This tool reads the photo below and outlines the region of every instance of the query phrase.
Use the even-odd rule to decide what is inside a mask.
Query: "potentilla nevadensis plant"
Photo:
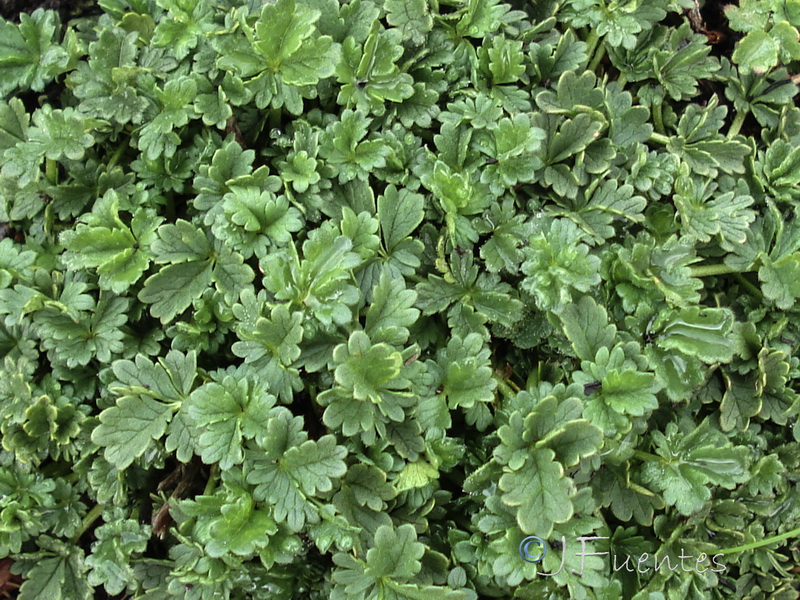
[[[0,554],[0,596],[29,600],[323,600],[475,600],[488,598],[625,600],[796,599],[800,590],[800,398],[800,309],[800,110],[797,106],[800,1],[742,1],[731,6],[691,0],[251,0],[103,0],[74,14],[40,10],[0,24]]]

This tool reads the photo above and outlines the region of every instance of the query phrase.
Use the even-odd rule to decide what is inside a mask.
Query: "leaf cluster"
[[[227,0],[104,0],[94,12],[64,23],[43,9],[0,25],[0,552],[23,578],[19,599],[85,600],[103,595],[146,600],[352,600],[520,598],[675,600],[795,598],[800,516],[800,358],[800,108],[796,106],[798,1],[742,1],[724,11],[735,38],[728,57],[699,29],[693,0],[349,0],[282,0],[238,3]],[[730,556],[725,571],[618,570],[611,565],[646,554],[673,559],[684,553]],[[531,535],[548,541],[550,550],[540,565],[520,558],[520,543]],[[573,556],[580,536],[591,537],[586,557]]]

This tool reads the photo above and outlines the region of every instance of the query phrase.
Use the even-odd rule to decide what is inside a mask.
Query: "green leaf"
[[[721,132],[727,111],[727,106],[719,106],[718,96],[714,95],[704,108],[691,103],[683,113],[678,123],[678,136],[670,139],[667,149],[685,162],[694,173],[715,178],[719,169],[727,173],[744,173],[744,159],[750,152],[750,148],[740,141],[725,139]]]
[[[472,408],[478,403],[487,403],[492,401],[497,383],[493,377],[490,365],[490,352],[480,335],[472,333],[463,338],[453,335],[445,348],[438,351],[436,359],[441,373],[442,389],[442,396],[447,402],[451,409],[458,407]]]
[[[294,190],[301,193],[306,192],[310,186],[320,182],[320,175],[317,171],[318,161],[305,150],[301,150],[290,156],[291,163],[287,161],[280,163],[280,168],[281,178],[285,181],[291,182]]]
[[[406,289],[401,280],[391,279],[384,272],[373,289],[373,298],[372,303],[366,313],[364,330],[371,340],[377,343],[384,342],[391,345],[403,345],[408,340],[410,327],[417,321],[420,311],[413,307],[417,297],[416,291]]]
[[[149,265],[152,258],[150,246],[156,239],[155,230],[164,219],[140,208],[136,210],[129,229],[118,217],[116,195],[111,191],[110,215],[113,223],[112,227],[101,225],[99,221],[88,225],[80,224],[73,231],[66,231],[61,234],[61,241],[67,250],[62,259],[70,268],[77,269],[95,268],[100,276],[99,282],[102,289],[108,289],[118,294],[122,294],[132,285],[137,282]]]
[[[307,496],[312,496],[320,492],[328,492],[332,490],[332,481],[343,476],[346,470],[343,460],[347,453],[344,447],[336,445],[335,436],[327,435],[316,441],[308,440],[299,446],[288,448],[284,455],[282,465],[298,485],[299,489]]]
[[[572,467],[579,463],[581,459],[591,456],[601,448],[603,440],[603,430],[586,420],[573,420],[545,436],[537,443],[537,447],[548,447],[556,451],[556,457],[561,464],[566,467]]]
[[[197,363],[195,351],[191,351],[185,354],[176,350],[170,350],[164,358],[159,358],[156,364],[141,354],[136,355],[135,361],[125,360],[115,360],[111,367],[117,380],[110,383],[108,387],[111,392],[118,395],[146,395],[162,401],[179,403],[189,395],[197,374]]]
[[[784,487],[784,475],[786,468],[775,455],[764,456],[753,466],[752,477],[747,483],[748,492],[753,495],[769,495],[775,490],[779,490]]]
[[[262,261],[261,267],[264,273],[264,286],[279,300],[292,300],[305,307],[320,321],[327,324],[349,322],[352,316],[350,307],[358,301],[358,291],[351,283],[353,277],[351,270],[362,262],[361,256],[352,251],[353,243],[330,222],[328,226],[324,226],[311,232],[303,245],[303,257],[301,261],[294,246],[290,244],[288,252],[273,252]]]
[[[394,28],[377,31],[375,27],[363,43],[357,41],[352,37],[347,37],[342,46],[341,59],[335,67],[336,80],[341,84],[337,98],[339,104],[345,106],[354,106],[357,111],[367,114],[371,113],[379,116],[384,114],[387,101],[398,103],[412,97],[415,92],[411,75],[401,72],[396,63],[404,54],[402,31]],[[422,13],[419,17],[424,21],[426,16]]]
[[[596,256],[590,255],[588,246],[581,242],[581,234],[573,223],[565,219],[556,219],[547,227],[535,235],[530,236],[528,245],[523,251],[526,259],[521,268],[526,277],[522,282],[522,288],[535,296],[538,305],[542,308],[558,312],[572,301],[572,289],[582,292],[588,292],[591,287],[600,283],[599,266],[601,261]]]
[[[409,40],[416,45],[421,45],[425,40],[425,34],[431,30],[433,25],[433,20],[429,12],[427,0],[387,0],[384,6],[386,13],[386,19],[389,24],[403,32],[403,39]]]
[[[482,170],[481,181],[490,184],[493,192],[498,194],[520,182],[532,181],[536,172],[543,164],[537,153],[547,136],[541,128],[532,126],[531,119],[523,114],[518,114],[512,119],[505,118],[500,120],[485,151],[494,160],[493,164],[489,164]]]
[[[569,305],[559,316],[562,322],[565,334],[570,341],[576,353],[577,357],[583,360],[592,360],[600,348],[611,348],[616,332],[616,327],[608,322],[608,317],[605,309],[597,304],[591,296],[584,296],[578,303]]]
[[[264,5],[255,24],[255,36],[249,33],[239,38],[221,38],[218,47],[219,55],[218,66],[245,78],[247,87],[255,96],[256,105],[263,109],[270,105],[275,108],[286,107],[292,114],[299,115],[303,109],[302,98],[308,94],[304,87],[315,85],[321,80],[333,74],[340,57],[340,46],[328,35],[319,35],[315,25],[321,16],[321,12],[294,0],[279,0],[277,2]]]
[[[329,164],[337,170],[340,184],[357,178],[365,181],[372,170],[386,166],[386,158],[389,153],[389,148],[381,139],[365,140],[370,122],[363,112],[346,109],[342,114],[340,121],[333,124],[325,131],[321,137],[320,155],[327,160]]]
[[[731,334],[735,317],[730,309],[716,308],[693,307],[664,314],[653,329],[659,333],[655,343],[665,349],[676,349],[686,354],[697,358],[709,364],[717,362],[729,363],[737,351],[736,344],[731,343]]]
[[[551,535],[554,524],[567,522],[573,515],[573,508],[571,500],[572,484],[564,475],[562,466],[554,460],[555,454],[553,450],[546,448],[536,448],[529,455],[520,469],[504,473],[499,482],[499,489],[503,492],[501,497],[504,504],[517,510],[517,524],[524,533],[537,535],[545,539]]]
[[[86,558],[86,566],[90,568],[88,579],[89,584],[96,586],[102,585],[109,594],[119,594],[130,585],[136,585],[136,576],[131,562],[132,554],[144,552],[151,534],[150,527],[139,523],[132,519],[115,519],[97,528],[94,534],[97,540],[92,549],[92,554]]]
[[[368,335],[363,332],[355,332],[350,336],[346,351],[342,349],[339,354],[347,353],[347,357],[342,364],[337,367],[335,375],[337,383],[346,388],[352,389],[355,400],[364,400],[369,399],[376,403],[381,403],[381,389],[399,375],[402,358],[398,352],[394,351],[386,344],[371,344]]]
[[[439,471],[427,461],[423,460],[407,463],[394,480],[393,482],[396,488],[400,492],[416,488],[420,488],[425,486],[430,482],[439,478]]]
[[[285,243],[291,239],[291,233],[299,230],[302,225],[299,210],[288,207],[288,201],[281,197],[282,202],[275,198],[274,194],[267,191],[260,191],[251,187],[242,188],[238,187],[224,197],[224,211],[232,223],[240,227],[246,232],[265,234],[272,238],[279,243]],[[277,214],[279,209],[284,213],[279,218]]]
[[[721,240],[720,245],[725,249],[730,250],[745,242],[752,223],[756,218],[756,212],[748,208],[755,200],[748,194],[731,191],[721,194],[716,191],[716,185],[709,182],[700,184],[688,175],[688,168],[683,167],[681,171],[682,176],[676,179],[673,198],[681,220],[681,228],[684,234],[693,236],[702,242],[708,242],[714,236],[720,235]]]
[[[4,96],[20,88],[28,88],[40,92],[55,76],[68,70],[71,58],[71,52],[57,43],[56,38],[61,29],[57,12],[49,10],[37,10],[30,15],[26,13],[19,13],[19,27],[0,17],[0,93]]]
[[[266,427],[269,411],[275,403],[275,397],[246,377],[238,380],[226,376],[220,383],[212,382],[197,388],[187,399],[188,413],[201,436],[194,442],[205,464],[219,463],[221,469],[229,469],[244,460],[243,439],[252,439]]]
[[[751,418],[759,414],[762,407],[762,401],[760,397],[753,393],[753,383],[740,376],[723,372],[723,376],[726,384],[726,389],[720,404],[720,427],[724,432],[735,430],[741,431],[746,430]]]
[[[663,492],[663,498],[667,505],[675,506],[682,515],[689,515],[698,511],[712,496],[707,484],[717,485],[730,489],[749,478],[750,450],[742,446],[733,447],[724,435],[711,429],[710,421],[706,419],[688,435],[680,434],[676,423],[669,423],[665,435],[657,431],[652,433],[656,446],[656,451],[664,460],[647,462],[641,467],[644,482]]]
[[[198,44],[198,40],[205,30],[211,29],[207,24],[212,18],[212,10],[209,4],[201,0],[159,0],[158,5],[168,11],[155,28],[152,39],[153,44],[157,46],[169,47],[178,59],[183,59]]]
[[[420,560],[424,553],[425,549],[423,544],[417,541],[416,533],[412,525],[406,524],[394,529],[382,526],[376,533],[374,547],[369,550],[366,556],[367,568],[365,573],[377,579],[388,577],[398,579],[409,579],[418,573],[421,568]]]
[[[364,331],[354,331],[346,344],[340,344],[333,350],[333,358],[337,366],[334,373],[337,386],[318,394],[317,401],[326,408],[323,417],[325,424],[332,428],[342,428],[343,435],[350,436],[362,432],[366,439],[374,439],[375,432],[384,433],[384,424],[388,421],[402,422],[407,417],[404,409],[414,403],[413,393],[409,389],[411,382],[402,375],[403,356],[387,343],[372,343]]]
[[[40,552],[32,568],[27,571],[24,583],[19,589],[19,600],[38,600],[42,598],[57,600],[89,600],[92,596],[92,590],[85,577],[86,566],[84,564],[83,551],[77,547],[68,547],[62,542],[46,538],[39,538],[39,545],[47,550]]]
[[[319,79],[330,76],[336,63],[336,47],[329,36],[314,36],[314,24],[319,19],[320,13],[303,5],[297,6],[294,0],[279,0],[274,4],[269,4],[264,6],[256,26],[258,41],[253,44],[255,48],[264,58],[269,70],[279,74],[284,82],[293,85],[306,85],[315,84]]]
[[[221,518],[214,520],[209,530],[212,540],[208,543],[207,548],[209,555],[213,557],[221,557],[229,553],[239,556],[250,557],[259,549],[267,547],[271,541],[269,537],[277,533],[278,528],[269,511],[262,508],[256,508],[252,499],[247,493],[238,493],[233,501],[225,504],[220,507]]]
[[[728,19],[733,30],[743,32],[747,32],[766,29],[769,20],[770,8],[771,3],[757,0],[741,0],[738,5],[728,5],[724,7],[725,11],[725,15]]]
[[[32,118],[33,125],[28,132],[29,142],[42,150],[39,151],[49,159],[54,160],[65,158],[76,160],[83,158],[85,150],[95,144],[95,138],[87,131],[89,124],[72,106],[64,109],[54,109],[48,104],[35,111]]]
[[[187,221],[180,219],[173,224],[171,223],[160,226],[158,230],[159,239],[153,243],[153,251],[156,255],[156,263],[181,262],[191,260],[202,260],[209,256],[211,248],[207,237],[201,229],[195,227]]]
[[[522,42],[517,40],[510,40],[503,36],[492,36],[491,47],[485,42],[478,52],[479,60],[483,71],[489,73],[493,85],[516,83],[525,71],[524,58],[522,51]]]
[[[665,47],[653,56],[653,68],[654,74],[672,99],[677,101],[690,99],[696,95],[699,81],[710,79],[720,67],[719,63],[713,56],[709,56],[711,49],[706,37],[693,31],[690,23],[685,22],[682,26],[672,31]]]
[[[30,118],[19,98],[13,98],[7,102],[0,102],[0,157],[6,149],[16,146],[19,143],[29,139],[27,134]]]
[[[426,549],[424,544],[418,541],[416,532],[413,525],[405,524],[395,528],[388,525],[382,525],[376,530],[374,545],[366,553],[366,560],[361,560],[340,552],[334,555],[334,562],[337,567],[333,573],[334,586],[331,597],[335,600],[372,598],[379,597],[389,600],[421,600],[432,597],[441,598],[445,600],[467,600],[464,593],[443,587],[409,582],[423,569],[423,558]]]
[[[583,150],[592,142],[599,137],[599,133],[603,127],[603,122],[592,118],[589,114],[579,114],[574,119],[570,119],[563,122],[556,133],[549,138],[547,143],[545,163],[549,165],[560,162],[573,155]]]
[[[242,255],[232,250],[222,240],[216,240],[214,247],[215,251],[212,276],[216,289],[221,293],[228,304],[233,304],[238,298],[242,290],[247,289],[248,285],[254,278],[254,273],[251,267],[245,263]]]
[[[168,323],[190,306],[193,300],[201,295],[204,290],[211,284],[212,267],[210,263],[205,261],[191,261],[167,266],[163,268],[156,274],[149,277],[145,282],[144,288],[138,294],[138,299],[147,304],[152,304],[150,311],[153,317],[160,319],[162,323]]]
[[[352,494],[354,499],[359,505],[364,506],[376,511],[382,510],[386,505],[386,501],[390,500],[398,494],[391,484],[387,482],[386,474],[375,466],[359,463],[350,467],[343,482]]]
[[[638,354],[638,345],[632,343],[627,345],[617,344],[611,351],[607,347],[599,348],[593,361],[581,361],[581,370],[572,374],[575,382],[584,385],[585,407],[585,416],[597,425],[606,430],[606,434],[627,431],[631,426],[629,420],[621,415],[642,416],[658,407],[658,401],[655,395],[661,388],[661,384],[653,373],[644,371],[645,363],[642,356]]]
[[[612,369],[605,376],[602,381],[603,399],[609,406],[618,412],[624,412],[639,416],[643,415],[645,409],[653,409],[658,405],[652,393],[655,376],[653,374],[627,371],[620,372]]]
[[[162,89],[156,89],[155,93],[160,105],[160,111],[158,115],[142,127],[139,133],[137,145],[147,160],[155,160],[162,156],[170,157],[174,155],[180,142],[180,138],[175,129],[186,125],[195,114],[193,105],[193,101],[197,94],[197,82],[188,76],[184,76],[168,80]]]
[[[764,255],[761,256],[762,265],[759,269],[758,274],[759,279],[762,283],[762,290],[766,298],[773,301],[778,308],[788,309],[794,306],[796,299],[800,297],[800,253],[794,253],[783,256],[775,261]]]
[[[145,112],[150,106],[148,99],[142,96],[136,85],[143,70],[135,64],[138,52],[136,32],[128,33],[121,29],[101,29],[97,40],[89,44],[89,59],[78,63],[77,67],[68,77],[69,84],[74,87],[74,93],[81,101],[81,108],[88,114],[122,124],[142,122]]]
[[[479,267],[474,262],[473,256],[468,253],[463,255],[456,252],[451,257],[452,268],[445,278],[430,274],[428,280],[421,283],[417,289],[419,295],[417,305],[421,307],[425,315],[443,311],[455,302],[451,315],[461,306],[468,306],[483,315],[490,321],[500,323],[506,326],[511,326],[521,318],[522,304],[514,295],[511,287],[495,275],[479,274]]]
[[[272,410],[266,426],[257,441],[261,449],[248,457],[252,459],[246,477],[248,483],[255,484],[254,498],[268,502],[273,508],[275,520],[285,522],[292,531],[300,531],[306,522],[318,522],[317,509],[308,500],[319,492],[330,492],[333,487],[333,481],[342,477],[346,471],[344,459],[348,451],[342,446],[336,445],[336,439],[330,434],[316,440],[307,440],[301,417],[292,417],[287,408],[280,407]]]
[[[141,456],[151,447],[153,440],[159,440],[165,433],[174,409],[152,398],[144,396],[122,396],[116,405],[106,409],[100,415],[100,423],[92,433],[92,441],[104,448],[104,457],[119,470],[127,468],[135,459]]]
[[[609,506],[615,517],[624,522],[630,522],[633,517],[639,525],[652,526],[654,511],[662,509],[665,505],[659,496],[646,488],[631,481],[629,470],[625,467],[624,471],[608,466],[596,473],[592,481],[592,486],[597,495],[599,502],[604,506]]]
[[[267,189],[274,193],[280,187],[280,180],[268,175],[269,171],[267,166],[261,166],[254,170],[255,151],[245,150],[232,137],[213,153],[209,164],[200,165],[194,181],[198,194],[193,200],[193,206],[199,211],[205,211],[204,224],[211,226],[223,209],[222,198],[229,192],[238,187],[251,187]],[[176,224],[180,223],[180,218]]]
[[[238,334],[241,340],[234,343],[231,349],[235,355],[245,359],[245,363],[251,365],[266,378],[273,393],[284,401],[290,401],[299,381],[298,370],[291,365],[301,356],[300,344],[303,338],[304,330],[301,324],[303,316],[300,312],[290,313],[287,305],[278,305],[272,309],[270,318],[258,318],[251,328],[243,326],[239,329]]]
[[[377,200],[378,216],[386,250],[390,253],[394,251],[401,242],[409,237],[420,224],[424,217],[424,199],[421,194],[413,193],[403,188],[399,189],[391,184]]]
[[[739,64],[745,69],[750,70],[756,73],[764,73],[778,64],[778,44],[770,34],[761,30],[752,30],[743,39],[739,41],[732,57],[733,62]]]
[[[587,25],[605,39],[605,43],[612,47],[621,46],[628,49],[632,49],[636,46],[638,33],[649,29],[664,18],[666,5],[645,3],[626,6],[624,10],[609,10],[606,4],[590,0],[582,2],[571,2],[566,14],[567,20],[573,27],[581,27]]]
[[[567,211],[552,211],[554,215],[564,216],[575,221],[581,229],[592,235],[596,243],[601,243],[615,235],[616,230],[613,224],[617,221],[624,219],[637,223],[645,220],[642,212],[645,208],[646,202],[642,196],[634,195],[632,185],[619,186],[616,181],[607,181],[594,189],[589,199],[584,203],[579,193],[577,204],[583,204],[577,216],[573,210]]]

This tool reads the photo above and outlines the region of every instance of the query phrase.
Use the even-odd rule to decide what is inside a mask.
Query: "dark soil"
[[[30,13],[39,8],[57,10],[61,16],[62,23],[72,18],[85,11],[87,7],[95,3],[83,0],[0,0],[0,16],[9,21],[14,22],[19,22],[19,17],[20,13]]]

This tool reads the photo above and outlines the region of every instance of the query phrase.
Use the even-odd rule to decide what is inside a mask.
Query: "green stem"
[[[122,156],[127,148],[129,142],[129,138],[125,137],[119,144],[110,159],[107,163],[106,168],[106,173],[110,172],[119,161]]]
[[[495,379],[497,383],[498,388],[504,397],[510,400],[516,398],[517,394],[506,382],[503,378],[498,375],[495,375]]]
[[[47,158],[45,165],[45,174],[47,179],[50,184],[54,185],[58,185],[58,164],[55,160]]]
[[[725,549],[717,551],[717,554],[729,554],[753,549],[765,546],[786,539],[800,535],[800,528],[796,528],[788,532],[762,540],[732,548]]]
[[[681,526],[679,525],[674,528],[670,536],[667,541],[662,546],[669,546],[673,543],[678,539],[685,529],[687,527],[685,525]]]
[[[743,270],[735,269],[725,264],[719,264],[701,265],[690,268],[692,278],[693,277],[702,277],[732,274],[739,274],[739,273],[755,271],[757,269],[753,268]]]
[[[663,122],[662,109],[662,103],[657,103],[653,105],[653,118],[656,132],[660,134],[664,134],[665,130]]]
[[[291,203],[305,216],[307,215],[307,210],[305,206],[295,199],[294,195],[291,190],[291,186],[289,182],[285,182],[284,188],[285,194]]]
[[[649,138],[648,142],[649,141],[665,145],[669,144],[670,140],[668,136],[657,133],[652,133]]]
[[[589,65],[588,70],[595,72],[600,63],[606,55],[606,47],[604,43],[600,43],[598,47],[594,57]]]
[[[82,522],[81,528],[79,530],[70,540],[71,544],[76,544],[78,541],[102,514],[104,507],[102,504],[97,504],[87,513]]]
[[[763,300],[763,293],[752,283],[745,278],[742,274],[737,272],[733,274],[734,276],[744,288],[748,291],[759,300]]]
[[[589,34],[586,40],[587,47],[586,51],[587,55],[587,64],[589,59],[594,53],[596,47],[600,39],[596,29],[592,29]]]
[[[647,461],[665,462],[663,458],[655,454],[639,450],[634,451],[634,456],[640,459]]]
[[[737,113],[728,131],[727,138],[730,139],[736,136],[739,132],[742,126],[747,115],[746,111],[737,112]]]
[[[52,203],[48,203],[45,207],[44,216],[44,231],[47,236],[52,235],[53,229],[55,222],[55,216]]]
[[[203,491],[203,495],[206,496],[212,495],[216,486],[219,469],[218,463],[214,463],[210,469],[209,478]]]
[[[625,74],[626,73],[621,72],[620,73],[616,80],[620,85],[624,87],[627,83],[627,78]]]

